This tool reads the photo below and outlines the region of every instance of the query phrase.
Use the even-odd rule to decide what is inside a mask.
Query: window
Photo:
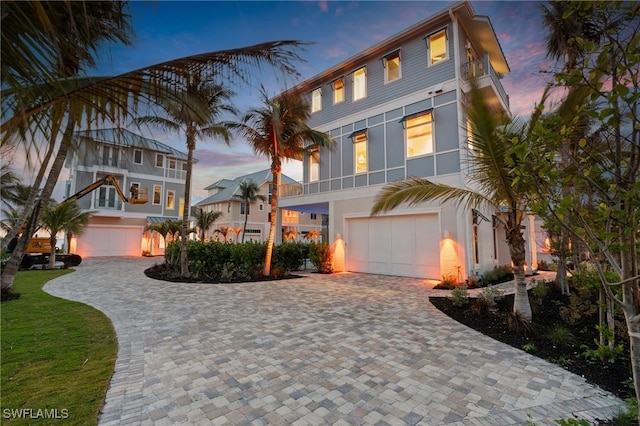
[[[118,200],[116,192],[116,189],[110,181],[99,188],[98,192],[97,201],[97,207],[104,208],[119,208],[118,204]]]
[[[142,150],[134,149],[133,158],[134,164],[139,164],[139,165],[143,164],[143,161]]]
[[[333,103],[336,104],[344,101],[344,77],[340,77],[333,82]]]
[[[166,209],[171,210],[175,209],[175,191],[171,190],[168,190],[167,192],[166,205]]]
[[[164,167],[164,155],[162,154],[158,154],[157,152],[156,157],[156,163],[155,161],[156,167]]]
[[[182,171],[186,171],[187,169],[187,162],[183,162],[185,161],[181,162],[181,169]]]
[[[309,182],[315,182],[319,180],[319,154],[317,150],[311,152],[309,159]]]
[[[169,161],[169,169],[171,169],[175,170],[176,168],[177,163],[175,158],[169,158],[168,163]]]
[[[228,201],[227,206],[227,213],[230,213],[231,207],[231,203],[232,202]]]
[[[446,30],[444,29],[428,37],[429,53],[429,65],[433,65],[437,63],[448,59],[447,44]]]
[[[249,215],[250,213],[250,204],[244,203],[243,201],[240,206],[240,214],[243,215]]]
[[[273,184],[271,183],[269,183],[268,188],[268,204],[271,204],[272,202]]]
[[[424,112],[410,117],[405,120],[407,145],[407,158],[433,153],[433,131],[432,112]]]
[[[472,152],[474,149],[473,127],[471,122],[468,118],[466,121],[466,124],[467,138],[468,147]]]
[[[102,145],[100,155],[101,156],[100,163],[103,165],[118,167],[119,151],[116,147],[106,145]]]
[[[312,220],[316,220],[317,218],[317,214],[315,213],[311,213],[310,215],[310,219]]]
[[[153,203],[154,205],[158,205],[161,204],[161,193],[162,189],[161,185],[154,185],[153,188]]]
[[[185,201],[185,200],[182,196],[179,201],[179,215],[182,216],[184,215]]]
[[[366,97],[366,68],[364,67],[357,70],[353,73],[354,88],[354,92],[353,97],[354,101]]]
[[[394,81],[400,79],[401,75],[400,58],[400,51],[397,51],[384,58],[385,74],[385,83],[389,83]]]
[[[355,173],[361,173],[366,172],[368,168],[367,165],[367,138],[366,131],[362,131],[355,134],[354,137],[354,163],[355,161],[354,167]]]
[[[259,205],[259,210],[262,211],[264,210],[264,205],[262,204]]]
[[[321,110],[322,108],[322,93],[321,88],[318,88],[312,91],[312,103],[311,112],[316,112]]]

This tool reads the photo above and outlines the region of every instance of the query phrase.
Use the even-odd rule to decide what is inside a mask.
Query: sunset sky
[[[423,1],[250,1],[134,1],[129,4],[135,36],[133,46],[113,46],[103,51],[96,74],[113,75],[167,60],[203,52],[242,47],[267,41],[291,39],[314,43],[306,47],[300,54],[306,62],[299,64],[300,80],[287,82],[289,86],[312,76],[436,13],[454,3]],[[548,77],[540,72],[554,66],[547,58],[540,10],[542,2],[514,1],[473,1],[472,5],[477,14],[489,16],[512,72],[504,78],[503,85],[510,96],[512,113],[525,116],[537,100]],[[218,141],[199,141],[195,156],[199,161],[195,168],[193,187],[195,204],[207,194],[201,189],[220,178],[231,178],[269,167],[267,159],[255,156],[244,142],[237,140],[229,147]],[[258,91],[261,81],[252,81],[251,86],[239,89],[235,103],[241,111],[261,105]],[[185,151],[184,138],[151,129],[143,134]],[[300,163],[291,163],[285,166],[284,173],[298,181],[303,176]],[[272,78],[267,89],[274,95],[286,87]]]

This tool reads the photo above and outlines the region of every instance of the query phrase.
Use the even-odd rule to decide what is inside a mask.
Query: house
[[[376,195],[385,184],[413,176],[460,187],[470,186],[467,176],[472,172],[465,155],[473,145],[468,139],[464,104],[470,89],[469,77],[475,77],[491,108],[509,111],[509,99],[501,83],[501,77],[511,72],[488,17],[476,15],[470,2],[459,2],[301,83],[292,89],[308,94],[311,107],[310,127],[331,134],[338,144],[333,151],[322,148],[303,159],[303,190],[301,195],[280,200],[279,206],[287,210],[328,215],[328,234],[330,242],[344,242],[344,264],[347,271],[439,279],[451,275],[462,281],[470,275],[480,274],[496,265],[510,264],[510,258],[503,226],[492,211],[465,210],[450,203],[426,203],[411,207],[399,208],[382,215],[370,217],[370,211]],[[528,241],[528,264],[536,266],[534,241],[529,230],[524,230]]]
[[[146,138],[122,128],[78,131],[73,136],[75,148],[67,160],[66,166],[71,170],[66,190],[67,198],[83,190],[87,194],[77,200],[82,209],[96,211],[83,234],[75,237],[70,247],[72,252],[85,256],[161,255],[164,251],[165,241],[158,233],[146,230],[148,224],[181,218],[184,207],[184,197],[186,166],[186,154],[158,141]]]
[[[209,196],[195,205],[204,211],[216,211],[224,213],[205,234],[205,239],[216,238],[216,230],[226,227],[236,229],[244,227],[245,211],[248,215],[245,241],[266,241],[268,237],[271,218],[271,210],[272,176],[271,171],[267,169],[232,179],[222,179],[204,188]],[[281,217],[279,221],[280,225],[276,235],[276,241],[287,239],[299,240],[312,231],[321,232],[323,227],[323,218],[322,214],[293,211],[282,209],[280,213]],[[242,181],[253,181],[259,186],[261,195],[265,197],[266,201],[258,201],[248,205],[241,200],[239,186]],[[288,196],[294,196],[302,193],[302,185],[289,177],[281,175],[280,202]],[[237,234],[238,241],[242,240],[242,232]],[[235,240],[234,235],[227,235],[228,239]]]

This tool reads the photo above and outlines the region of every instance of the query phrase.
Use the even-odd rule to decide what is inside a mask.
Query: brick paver
[[[81,301],[100,309],[113,321],[119,344],[115,371],[100,419],[102,425],[144,424],[335,425],[521,425],[530,420],[539,425],[554,425],[556,419],[574,416],[587,419],[608,419],[623,409],[623,401],[556,366],[484,336],[444,316],[427,301],[433,284],[417,279],[350,273],[329,275],[305,274],[302,278],[284,281],[234,284],[183,284],[155,281],[144,276],[143,269],[162,259],[128,258],[88,258],[72,273],[48,283],[44,289],[55,296]]]

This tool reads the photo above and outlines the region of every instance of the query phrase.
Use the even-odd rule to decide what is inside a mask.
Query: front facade
[[[86,230],[72,241],[71,251],[82,256],[121,256],[160,255],[164,253],[165,241],[158,233],[145,230],[150,223],[181,218],[184,207],[184,196],[187,155],[157,141],[143,137],[125,129],[117,128],[75,132],[74,139],[76,148],[67,161],[67,166],[70,170],[70,178],[67,183],[67,198],[109,175],[115,178],[117,186],[111,182],[105,183],[78,200],[78,204],[85,210],[95,211]],[[137,202],[124,202],[118,193],[119,188],[128,199],[137,198]]]
[[[224,179],[215,182],[203,189],[208,190],[208,197],[195,205],[204,211],[212,211],[223,212],[221,216],[205,234],[205,239],[221,239],[225,238],[216,230],[227,228],[235,229],[239,232],[235,235],[230,231],[226,236],[227,240],[236,241],[241,241],[245,218],[247,213],[247,226],[244,241],[267,241],[271,220],[271,213],[272,175],[270,170],[262,170],[254,173],[238,177],[232,180]],[[290,240],[301,240],[311,232],[322,232],[322,214],[284,210],[280,210],[280,225],[276,237],[276,241]],[[241,200],[239,186],[242,181],[254,181],[260,188],[259,193],[265,197],[266,201],[257,201],[248,205]],[[296,196],[302,193],[302,185],[285,175],[281,175],[280,202],[287,196]]]
[[[471,172],[465,157],[472,144],[467,137],[467,125],[464,107],[470,77],[475,77],[492,108],[508,111],[509,100],[499,80],[510,70],[488,18],[476,15],[469,2],[460,2],[300,84],[295,89],[309,94],[311,109],[310,127],[331,134],[338,144],[332,152],[321,148],[315,155],[307,155],[303,162],[304,178],[302,195],[285,199],[279,204],[285,209],[327,214],[329,240],[342,240],[345,244],[344,264],[347,271],[376,273],[437,279],[451,275],[462,281],[469,275],[480,274],[496,265],[510,264],[510,258],[500,221],[489,211],[466,210],[449,203],[426,203],[413,207],[399,208],[375,217],[369,216],[374,198],[385,184],[413,176],[459,187],[470,186],[467,177]]]

